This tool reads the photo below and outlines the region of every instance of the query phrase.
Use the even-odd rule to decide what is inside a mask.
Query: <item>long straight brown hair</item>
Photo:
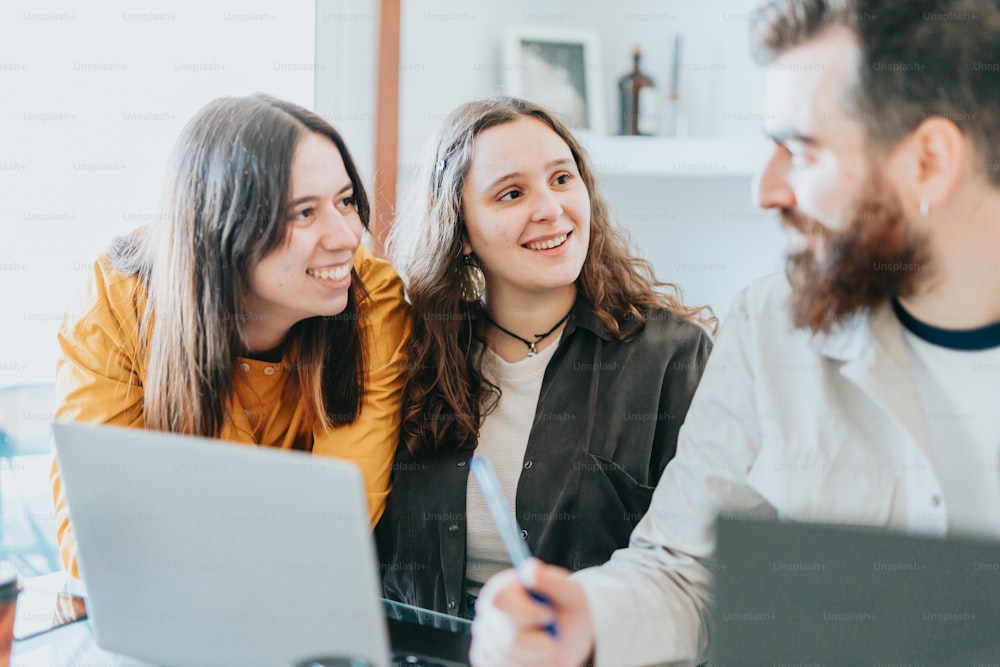
[[[410,205],[402,207],[389,241],[390,255],[403,278],[413,314],[409,371],[404,393],[403,443],[416,456],[452,449],[477,435],[482,418],[496,405],[500,390],[483,377],[480,367],[484,341],[476,322],[483,309],[482,303],[467,304],[459,298],[458,268],[465,236],[461,192],[472,161],[476,136],[489,129],[527,116],[543,122],[567,143],[591,199],[590,248],[576,285],[579,293],[593,305],[596,314],[618,340],[625,340],[643,328],[650,309],[664,309],[715,329],[716,320],[707,307],[691,308],[684,305],[675,285],[658,281],[649,262],[632,254],[627,236],[613,225],[606,203],[600,195],[584,149],[566,127],[546,109],[519,98],[499,97],[462,104],[443,122],[412,193]]]
[[[237,357],[247,349],[245,296],[249,293],[252,270],[263,257],[286,241],[288,232],[287,210],[292,160],[301,138],[311,132],[326,136],[337,146],[354,189],[357,211],[366,230],[371,210],[357,170],[341,135],[321,117],[297,105],[258,93],[250,97],[214,99],[188,122],[176,145],[168,178],[162,219],[153,229],[116,240],[111,260],[120,271],[140,276],[140,287],[149,293],[141,323],[140,344],[148,355],[145,377],[141,378],[144,395],[144,420],[147,428],[206,436],[218,436],[226,420],[234,388],[233,372]],[[364,388],[363,334],[357,304],[368,296],[355,272],[346,308],[339,316],[306,318],[291,328],[282,347],[295,360],[284,400],[306,399],[308,417],[328,427],[354,421],[361,404]]]

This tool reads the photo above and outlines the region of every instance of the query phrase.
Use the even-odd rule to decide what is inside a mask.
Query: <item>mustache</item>
[[[817,233],[822,233],[824,229],[817,219],[805,215],[791,208],[782,208],[779,212],[781,223],[783,227],[792,229],[806,236],[812,235]]]

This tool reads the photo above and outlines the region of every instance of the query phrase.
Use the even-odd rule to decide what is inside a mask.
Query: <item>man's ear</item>
[[[916,169],[916,177],[913,186],[921,206],[926,206],[928,210],[941,209],[950,200],[975,156],[975,150],[971,141],[952,120],[942,117],[935,116],[927,119],[915,130],[909,140]]]

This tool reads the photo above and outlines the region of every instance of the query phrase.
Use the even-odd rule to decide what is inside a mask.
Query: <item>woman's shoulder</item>
[[[108,250],[100,254],[94,261],[94,269],[100,280],[111,289],[136,288],[144,283],[137,273],[121,268]]]
[[[90,266],[90,273],[85,284],[80,287],[75,305],[68,310],[60,329],[60,337],[82,348],[101,350],[103,345],[111,344],[126,347],[135,344],[146,303],[146,291],[144,282],[136,275],[121,270],[107,253],[102,253]]]
[[[656,306],[644,308],[642,312],[644,322],[641,329],[632,340],[646,345],[657,346],[666,344],[699,346],[712,344],[712,334],[705,326],[668,308]]]
[[[387,306],[391,307],[396,305],[405,303],[403,282],[390,262],[376,257],[365,245],[360,245],[355,254],[354,269],[369,297],[368,301],[376,305]]]
[[[138,311],[144,304],[146,296],[146,286],[144,281],[136,274],[125,271],[118,267],[108,252],[104,252],[95,259],[92,265],[83,300],[83,310],[92,312],[104,310],[117,315],[117,319],[130,319],[135,317]]]
[[[402,282],[397,272],[389,261],[376,257],[371,251],[362,244],[358,248],[355,254],[354,265],[355,271],[368,290],[387,288],[398,289],[402,294]]]
[[[379,333],[379,338],[386,340],[404,339],[408,336],[410,328],[409,309],[405,299],[402,281],[390,262],[378,258],[362,245],[358,249],[355,255],[354,268],[367,296],[360,299],[358,306],[364,318],[376,327]]]

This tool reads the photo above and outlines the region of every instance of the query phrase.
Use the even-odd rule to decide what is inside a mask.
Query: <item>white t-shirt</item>
[[[559,344],[555,343],[542,350],[535,356],[512,363],[505,361],[487,348],[483,356],[483,374],[501,388],[501,398],[495,410],[484,419],[481,425],[476,453],[489,459],[496,471],[502,489],[511,507],[515,507],[516,491],[537,406],[545,370]],[[492,575],[512,566],[488,508],[472,475],[470,475],[467,492],[467,528],[466,579],[468,592],[476,595],[484,582]]]
[[[951,535],[995,535],[1000,533],[1000,442],[1000,325],[965,331],[942,330],[923,324],[897,306],[896,311],[902,324],[924,410],[933,459],[941,481]]]

